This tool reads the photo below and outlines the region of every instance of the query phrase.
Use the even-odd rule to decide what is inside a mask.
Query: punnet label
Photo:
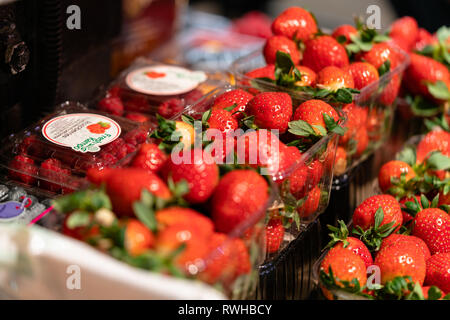
[[[73,114],[63,115],[52,119],[45,123],[42,129],[43,136],[48,140],[58,145],[69,147],[76,151],[84,153],[89,152],[96,152],[100,151],[100,146],[110,143],[119,137],[121,132],[121,128],[118,123],[111,119],[101,115],[86,113]]]
[[[129,88],[138,92],[151,95],[177,95],[189,92],[197,87],[201,83],[207,79],[206,73],[199,71],[192,71],[181,67],[171,66],[159,65],[157,66],[145,67],[133,71],[128,74],[125,81]]]

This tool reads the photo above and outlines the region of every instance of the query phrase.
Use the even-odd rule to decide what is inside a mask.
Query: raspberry
[[[190,105],[197,101],[201,98],[203,97],[203,92],[198,89],[194,89],[185,95],[184,97],[186,105]]]
[[[126,99],[124,103],[124,107],[126,111],[143,112],[148,112],[150,108],[150,107],[146,98],[142,96],[131,96],[130,98]]]
[[[162,117],[166,118],[170,118],[174,116],[183,111],[184,107],[184,105],[183,101],[177,98],[173,98],[161,103],[158,107],[158,112]]]
[[[124,112],[124,107],[122,102],[120,98],[113,96],[112,97],[108,97],[101,100],[98,104],[99,111],[100,110],[114,115],[121,116],[122,116]]]
[[[148,134],[146,130],[140,129],[134,129],[125,134],[124,139],[126,143],[136,146],[145,142],[147,139]]]
[[[29,185],[33,185],[36,180],[34,176],[37,175],[37,168],[34,163],[34,160],[30,158],[25,155],[18,155],[10,162],[10,168],[14,170],[9,170],[9,175],[12,179],[17,180]]]
[[[48,190],[56,193],[61,191],[62,185],[63,184],[67,183],[71,173],[69,169],[63,168],[61,162],[56,159],[50,158],[41,163],[41,166],[39,172],[39,176],[46,180],[40,180],[40,186]]]
[[[118,86],[112,86],[107,92],[106,96],[107,98],[114,97],[120,98],[122,93],[122,89]]]
[[[138,113],[134,112],[132,113],[128,113],[126,114],[126,118],[136,122],[143,123],[149,121],[149,117],[141,113]]]

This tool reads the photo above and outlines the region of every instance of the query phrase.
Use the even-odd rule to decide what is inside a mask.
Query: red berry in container
[[[63,186],[63,184],[67,183],[71,173],[69,169],[63,168],[63,167],[60,161],[56,159],[50,158],[41,163],[39,171],[39,175],[42,179],[40,181],[40,186],[43,188],[56,193],[60,192]]]
[[[100,110],[114,115],[121,116],[122,116],[124,112],[124,107],[122,101],[117,97],[111,96],[113,97],[108,97],[101,100],[98,104],[99,111]]]
[[[158,114],[167,119],[172,117],[182,112],[185,106],[184,102],[180,99],[176,98],[172,98],[162,103],[158,106]]]
[[[145,122],[149,121],[149,117],[141,113],[133,112],[129,113],[127,113],[125,117],[133,121],[141,123],[145,123]]]
[[[34,160],[29,157],[25,155],[16,155],[10,163],[10,169],[9,174],[10,178],[15,180],[20,181],[26,184],[33,185],[36,180],[35,176],[37,175],[38,169],[35,164]]]

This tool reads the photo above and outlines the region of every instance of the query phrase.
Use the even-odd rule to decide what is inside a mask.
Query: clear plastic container
[[[310,149],[302,153],[300,159],[285,170],[278,173],[276,177],[272,177],[274,189],[275,198],[272,204],[268,209],[268,215],[281,216],[286,217],[285,231],[284,240],[277,252],[269,254],[266,259],[266,262],[276,259],[285,248],[305,230],[310,223],[316,220],[319,215],[326,209],[329,201],[331,186],[333,175],[333,169],[338,139],[338,135],[334,133],[330,132],[313,145]],[[304,192],[306,195],[302,198],[305,202],[309,196],[318,198],[318,202],[317,207],[311,206],[298,206],[295,198],[290,191],[291,176],[303,170],[305,179]],[[225,92],[235,89],[237,87],[226,87],[215,90],[207,95],[197,103],[187,108],[183,113],[191,116],[196,119],[199,119],[203,113],[211,108],[215,98]],[[342,126],[345,122],[345,118],[342,111],[336,110],[340,116]],[[240,86],[239,88],[252,92],[252,88]],[[180,119],[182,114],[173,117],[173,120]],[[279,138],[284,142],[288,142],[283,138],[289,138],[286,136]],[[298,219],[294,218],[297,214]]]
[[[71,192],[86,186],[87,182],[85,178],[86,170],[91,167],[101,167],[123,166],[127,165],[138,146],[146,141],[148,137],[148,126],[140,125],[122,118],[109,115],[96,111],[88,109],[82,105],[72,102],[66,102],[58,107],[55,112],[47,116],[28,128],[19,133],[11,135],[3,141],[1,148],[0,165],[0,173],[4,181],[13,180],[27,187],[46,192],[50,196]]]
[[[98,93],[90,104],[92,108],[116,115],[125,117],[133,121],[157,123],[155,117],[158,113],[167,119],[182,111],[185,107],[194,103],[200,99],[207,93],[216,88],[227,84],[230,77],[223,73],[209,73],[187,69],[181,66],[157,62],[141,56],[130,67],[125,70],[111,83],[105,88],[100,88]]]
[[[386,73],[377,81],[362,89],[359,94],[354,94],[353,101],[356,105],[364,109],[364,112],[367,116],[365,122],[359,127],[366,129],[368,140],[368,144],[365,149],[357,150],[356,146],[359,138],[362,134],[359,130],[349,133],[343,144],[341,139],[339,143],[345,149],[347,156],[347,160],[344,167],[341,166],[335,173],[336,177],[346,175],[355,167],[369,156],[376,150],[385,143],[390,134],[396,105],[396,101],[391,98],[390,91],[396,84],[400,85],[403,72],[409,62],[408,54],[397,47],[393,48],[396,52],[400,62],[397,67]],[[264,58],[261,51],[255,51],[247,56],[236,60],[231,69],[232,72],[238,85],[250,85],[260,91],[282,91],[290,94],[296,104],[297,105],[307,100],[313,99],[310,95],[304,92],[284,88],[262,80],[249,78],[245,74],[250,71],[266,65]],[[341,108],[342,105],[334,103],[337,108]]]

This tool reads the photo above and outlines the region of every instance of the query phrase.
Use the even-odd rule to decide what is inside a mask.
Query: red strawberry
[[[300,53],[297,46],[295,42],[284,36],[272,36],[267,40],[263,50],[265,60],[267,64],[274,64],[276,60],[276,52],[280,51],[284,52],[290,55],[292,60],[294,64],[298,64],[300,61]]]
[[[418,36],[418,25],[417,21],[413,18],[408,16],[406,16],[396,20],[391,26],[391,31],[390,29],[389,35],[394,41],[398,40],[405,45],[405,50],[409,51],[415,43]]]
[[[388,59],[390,62],[390,70],[394,69],[399,63],[399,59],[396,52],[389,44],[385,43],[378,43],[374,44],[371,50],[360,55],[358,57],[360,61],[364,61],[374,66],[378,70]]]
[[[69,169],[63,168],[62,164],[59,160],[51,158],[46,160],[42,162],[39,171],[39,176],[46,180],[40,180],[40,186],[48,190],[56,193],[60,192],[63,184],[67,183],[71,173]]]
[[[155,242],[155,238],[152,232],[143,224],[139,221],[135,219],[129,219],[127,223],[124,235],[124,246],[127,252],[132,256],[137,256],[147,251],[152,248]]]
[[[388,106],[392,104],[398,96],[401,84],[401,78],[399,74],[394,74],[392,77],[391,82],[387,83],[382,92],[379,99],[382,104]]]
[[[184,249],[175,259],[176,264],[180,267],[189,272],[189,265],[197,265],[198,261],[204,258],[207,254],[209,250],[208,241],[209,239],[204,237],[198,226],[191,224],[175,224],[164,229],[159,232],[156,241],[156,247],[157,251],[165,255],[169,255],[179,248],[182,244],[186,245]]]
[[[427,245],[432,255],[436,253],[445,253],[450,252],[450,216],[443,210],[436,208],[429,208],[421,211],[415,216],[412,234],[417,237],[421,238]]]
[[[349,237],[345,239],[348,243],[346,246],[345,242],[340,242],[335,245],[335,247],[341,247],[351,251],[361,257],[361,258],[364,262],[366,267],[373,265],[373,259],[369,250],[362,241],[357,238],[353,237]]]
[[[344,286],[340,281],[346,281],[351,282],[355,278],[359,283],[360,287],[365,286],[367,281],[366,270],[365,264],[361,257],[350,250],[341,247],[337,247],[329,250],[329,251],[320,265],[320,270],[329,275],[329,270],[330,268],[339,285]],[[324,294],[329,300],[333,299],[332,294],[324,288],[321,288]]]
[[[339,144],[344,145],[351,139],[357,139],[356,132],[361,126],[365,124],[367,117],[367,113],[363,112],[366,110],[352,103],[344,105],[342,110],[345,114],[347,118],[345,125],[347,129],[344,135],[339,138]]]
[[[62,228],[61,232],[65,235],[78,240],[82,241],[86,241],[92,238],[97,237],[100,233],[100,229],[98,224],[90,224],[86,226],[81,226],[73,228],[70,228],[67,223],[72,214],[77,214],[76,213],[71,213],[65,216],[64,220],[62,224]],[[89,222],[91,223],[93,219],[93,215],[89,215]]]
[[[400,183],[400,179],[403,175],[405,178],[405,182],[415,177],[416,175],[412,167],[405,162],[396,160],[392,160],[384,164],[381,168],[379,172],[378,179],[379,186],[382,192],[385,193],[393,186],[392,181],[391,183],[392,178],[398,178]]]
[[[306,10],[302,8],[298,7],[290,7],[284,11],[273,21],[272,26],[272,30],[274,34],[279,35],[283,35],[291,39],[298,39],[304,41],[312,37],[318,30],[316,22],[313,16]]]
[[[131,166],[133,167],[140,168],[148,170],[152,172],[158,172],[162,168],[164,164],[167,160],[167,156],[156,144],[150,143],[146,143],[141,146],[136,156],[133,160]]]
[[[175,98],[171,98],[161,103],[158,107],[158,114],[167,119],[171,118],[182,112],[185,106],[185,105],[181,99]]]
[[[140,199],[142,190],[146,189],[155,196],[166,200],[171,197],[171,193],[165,183],[157,176],[147,170],[136,168],[111,168],[106,171],[99,177],[93,173],[96,169],[91,169],[88,177],[97,177],[100,182],[104,182],[106,185],[106,191],[111,200],[113,207],[115,213],[126,216],[133,216],[133,203]]]
[[[422,208],[421,201],[421,197],[420,195],[416,195],[413,197],[405,197],[399,200],[400,206],[401,204],[403,219],[403,224],[405,224],[413,219],[413,218],[408,212],[404,210],[406,207],[405,203],[408,202],[415,202],[414,198],[416,198],[420,206],[420,208]]]
[[[213,108],[222,108],[222,109],[230,107],[236,104],[236,107],[230,112],[233,113],[239,111],[244,112],[248,103],[253,97],[253,95],[244,90],[240,89],[236,89],[234,90],[228,91],[216,97],[213,104]],[[242,118],[242,113],[237,113],[233,115],[237,119]],[[272,74],[273,78],[274,71],[273,69]],[[267,75],[262,76],[266,77]]]
[[[300,217],[306,218],[310,216],[316,212],[320,204],[321,190],[319,187],[320,186],[316,186],[308,193],[307,198],[303,205],[297,209],[299,213]]]
[[[427,246],[424,241],[417,237],[408,235],[400,234],[392,234],[384,239],[383,240],[380,249],[381,250],[384,248],[393,244],[400,243],[404,243],[408,242],[420,249],[420,250],[423,254],[425,261],[431,256],[430,252]]]
[[[368,146],[369,142],[369,138],[367,130],[365,127],[360,127],[356,132],[355,139],[357,142],[356,147],[356,151],[355,155],[356,157],[360,157],[366,150]]]
[[[231,285],[232,283],[238,276],[249,273],[251,269],[251,265],[248,250],[241,239],[234,238],[230,238],[223,234],[214,233],[209,242],[209,250],[208,254],[205,258],[205,269],[200,273],[199,278],[208,283],[213,284],[219,282],[227,286]]]
[[[447,89],[450,90],[449,86],[450,84],[450,73],[446,66],[439,62],[431,58],[413,53],[410,53],[410,63],[405,72],[405,78],[404,78],[406,86],[413,94],[422,95],[427,98],[442,101],[436,97],[434,97],[427,86],[427,84],[436,84],[436,82],[441,81],[447,85]]]
[[[288,124],[292,116],[293,109],[292,108],[292,102],[291,98],[287,93],[279,92],[265,92],[259,94],[249,101],[246,110],[248,115],[253,115],[255,118],[254,122],[258,127],[266,129],[277,129],[280,133],[284,133],[288,129]]]
[[[183,197],[192,204],[204,202],[211,196],[219,181],[219,170],[217,164],[213,162],[209,162],[203,150],[199,149],[192,149],[190,150],[185,150],[180,152],[177,159],[172,155],[164,167],[162,173],[166,179],[171,178],[175,183],[184,180],[186,181],[189,187],[189,192]],[[177,160],[181,163],[176,163]]]
[[[315,72],[311,69],[305,66],[296,66],[296,68],[300,71],[301,75],[301,80],[296,82],[295,85],[298,86],[309,86],[314,87],[316,84],[316,80],[317,76]]]
[[[344,70],[340,68],[333,66],[329,66],[322,69],[317,75],[317,80],[316,85],[318,88],[322,88],[327,89],[331,91],[336,91],[342,88],[354,88],[354,82],[351,74]]]
[[[151,119],[149,117],[141,113],[133,112],[131,113],[127,113],[125,117],[128,119],[129,119],[136,122],[143,123],[147,122]]]
[[[413,50],[421,50],[425,47],[429,45],[434,45],[438,43],[438,40],[425,29],[419,27],[418,31],[418,35],[416,41],[414,45]]]
[[[436,151],[440,151],[444,155],[450,157],[450,133],[443,131],[431,131],[420,141],[417,147],[416,153],[417,163],[423,163],[428,157],[431,152]]]
[[[124,107],[122,102],[120,98],[113,96],[102,99],[98,104],[99,111],[100,110],[114,115],[121,116],[122,116],[124,112]]]
[[[345,42],[343,43],[347,44],[350,43],[351,40],[350,39],[351,35],[356,35],[357,33],[358,32],[356,28],[351,25],[350,25],[345,24],[338,27],[333,31],[332,36],[334,38],[337,40],[341,37],[345,38]]]
[[[310,40],[306,41],[305,46],[305,50],[303,54],[303,59],[302,63],[306,66],[317,72],[328,66],[335,66],[341,68],[348,66],[349,60],[345,48],[340,44],[336,40],[330,36],[323,35]]]
[[[450,252],[448,253],[439,253],[434,255],[426,261],[426,266],[427,266],[425,283],[428,285],[432,286],[432,285],[436,286],[444,292],[446,293],[450,293]]]
[[[245,221],[249,221],[260,215],[262,210],[264,210],[268,199],[268,185],[264,178],[252,170],[234,170],[224,175],[220,181],[213,195],[211,205],[212,217],[217,231],[227,233],[232,231],[236,227]]]
[[[328,115],[336,121],[340,120],[337,112],[330,105],[323,101],[312,99],[314,100],[309,100],[299,105],[294,113],[293,120],[302,120],[308,123],[312,126],[317,125],[326,128],[326,126],[323,117],[324,113]],[[320,133],[316,128],[315,129],[316,133]]]
[[[361,227],[364,231],[374,226],[375,222],[375,214],[380,207],[383,211],[384,217],[380,225],[381,226],[394,222],[393,226],[397,226],[397,230],[402,224],[402,215],[400,206],[396,199],[392,196],[388,195],[376,195],[366,199],[358,206],[354,212],[353,219],[353,225]]]
[[[406,242],[396,242],[388,245],[378,252],[375,259],[375,264],[380,268],[381,274],[381,283],[384,284],[387,282],[392,280],[397,277],[410,276],[415,284],[417,281],[421,286],[423,283],[425,278],[426,268],[425,259],[421,250],[414,243]]]
[[[36,180],[36,176],[38,173],[38,169],[35,164],[34,160],[25,155],[16,155],[10,163],[9,177],[12,179],[17,180],[30,185],[34,184]]]
[[[198,230],[204,238],[210,237],[213,233],[214,227],[211,219],[198,212],[194,210],[189,208],[177,207],[176,206],[163,209],[157,211],[155,215],[157,221],[160,229],[164,229],[171,226],[179,224],[188,225],[194,225],[198,227]]]
[[[347,168],[347,154],[346,150],[342,147],[338,146],[336,150],[336,154],[334,164],[334,175],[337,176],[344,174]],[[330,164],[333,161],[329,161]]]
[[[354,62],[346,69],[351,75],[353,79],[354,83],[356,89],[360,90],[365,87],[379,79],[379,75],[377,69],[372,65],[368,63],[364,62]]]
[[[284,228],[282,223],[280,219],[275,218],[270,220],[266,227],[266,248],[268,253],[275,253],[279,250],[280,246],[283,241],[284,237]]]
[[[269,65],[259,68],[253,70],[246,73],[245,76],[251,78],[268,78],[274,80],[275,80],[275,74],[274,76],[275,70],[275,65],[273,64],[269,64]],[[252,98],[251,96],[250,100]]]
[[[439,196],[439,206],[444,205],[450,205],[450,192],[446,194],[445,195],[443,191],[440,191]]]
[[[239,126],[238,122],[231,112],[220,108],[214,107],[211,111],[210,117],[207,121],[210,129],[215,129],[219,130],[222,134],[233,133]]]

